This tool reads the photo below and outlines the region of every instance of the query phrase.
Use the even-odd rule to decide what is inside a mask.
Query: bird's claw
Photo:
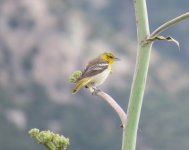
[[[102,91],[102,90],[96,87],[93,87],[94,92],[93,90],[92,95],[97,95],[97,93]]]

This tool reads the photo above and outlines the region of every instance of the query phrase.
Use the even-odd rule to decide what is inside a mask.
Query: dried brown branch
[[[165,23],[160,26],[155,30],[154,30],[150,36],[150,38],[156,37],[157,36],[163,31],[173,25],[177,23],[186,19],[187,18],[189,18],[189,12],[186,13],[181,15]]]
[[[127,115],[126,114],[120,106],[111,96],[106,93],[102,91],[97,91],[94,93],[95,95],[100,97],[104,100],[113,108],[120,118],[123,128],[125,124],[127,119]]]

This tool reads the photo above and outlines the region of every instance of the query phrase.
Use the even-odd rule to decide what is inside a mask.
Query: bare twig
[[[172,25],[173,25],[189,17],[189,12],[186,13],[181,15],[167,22],[160,26],[155,30],[154,30],[150,36],[150,38],[152,38],[159,35],[160,33]]]
[[[100,97],[108,103],[116,112],[119,116],[122,123],[123,128],[126,122],[127,116],[126,114],[120,106],[111,96],[106,93],[102,91],[99,91],[95,92],[95,95]]]

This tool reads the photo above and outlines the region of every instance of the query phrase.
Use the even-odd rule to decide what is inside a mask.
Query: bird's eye
[[[112,59],[113,57],[114,56],[110,56],[108,57]]]

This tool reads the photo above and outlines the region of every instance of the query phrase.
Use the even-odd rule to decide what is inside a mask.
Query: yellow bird
[[[97,86],[101,85],[106,79],[112,70],[112,65],[114,62],[115,61],[120,59],[116,58],[114,54],[112,53],[103,53],[96,58],[90,61],[83,72],[82,73],[80,77],[76,82],[75,85],[72,90],[72,93],[75,94],[83,87],[86,87],[94,91],[95,90]]]

